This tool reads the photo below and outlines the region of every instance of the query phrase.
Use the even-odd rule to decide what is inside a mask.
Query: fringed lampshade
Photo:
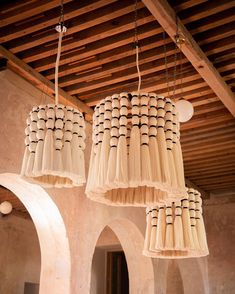
[[[88,181],[86,191],[88,197],[93,200],[111,205],[134,206],[151,206],[163,201],[175,201],[186,197],[182,156],[179,138],[179,125],[175,105],[169,98],[165,98],[152,93],[145,93],[137,94],[139,92],[130,94],[127,93],[115,94],[102,100],[96,107],[93,118],[93,141],[91,153]]]
[[[205,256],[209,254],[202,212],[202,200],[198,191],[190,188],[188,191],[188,198],[167,205],[163,204],[146,209],[147,224],[143,254],[149,257],[162,258],[185,258]]]
[[[83,185],[85,181],[84,151],[85,147],[85,123],[82,113],[78,110],[70,106],[64,106],[60,104],[49,104],[33,107],[27,119],[27,126],[25,130],[26,137],[25,142],[25,150],[22,167],[21,175],[28,180],[46,187],[70,187]]]

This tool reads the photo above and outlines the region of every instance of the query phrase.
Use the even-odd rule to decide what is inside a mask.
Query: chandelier
[[[27,121],[27,126],[25,130],[25,150],[21,172],[21,176],[27,180],[41,185],[45,187],[70,187],[83,185],[85,181],[84,148],[85,150],[85,123],[82,113],[78,110],[70,106],[66,106],[59,104],[58,81],[58,73],[61,50],[62,39],[63,35],[66,31],[64,24],[63,7],[63,1],[61,4],[61,15],[59,25],[55,28],[59,34],[58,50],[55,68],[55,104],[51,104],[35,106],[29,114]]]
[[[168,98],[158,96],[154,93],[143,93],[135,92],[131,94],[125,93],[115,94],[104,99],[96,106],[93,117],[93,142],[92,146],[88,179],[86,193],[89,198],[96,201],[112,205],[135,206],[146,206],[155,205],[163,201],[175,201],[186,197],[182,153],[179,139],[180,135],[179,130],[179,124],[176,109],[174,103]]]
[[[196,190],[189,188],[188,191],[188,198],[167,204],[161,204],[157,206],[146,208],[146,216],[147,222],[144,246],[143,254],[148,257],[163,258],[185,258],[205,256],[209,254],[202,212],[202,201],[200,193]]]

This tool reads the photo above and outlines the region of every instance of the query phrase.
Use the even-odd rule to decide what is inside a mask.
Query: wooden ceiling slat
[[[112,50],[109,50],[106,54],[104,47],[102,52],[98,55],[94,50],[89,53],[89,48],[86,48],[85,52],[83,53],[86,56],[96,55],[96,61],[93,63],[90,62],[85,64],[79,64],[73,67],[68,65],[68,63],[61,67],[60,76],[66,75],[77,72],[82,71],[85,66],[86,69],[89,65],[91,68],[99,64],[104,64],[111,61],[118,60],[124,57],[132,55],[134,53],[133,49],[129,44],[120,48],[116,48]],[[140,41],[141,52],[144,52],[146,50],[159,47],[162,43],[162,33],[158,36],[153,36],[148,39],[143,39],[143,42]],[[48,59],[48,64],[42,61],[38,62],[31,64],[40,71],[45,70],[45,65],[49,66],[50,62]],[[49,79],[54,78],[54,68],[44,73]],[[83,55],[79,53],[76,58],[78,60],[83,58]],[[152,43],[153,38],[156,38],[156,44]],[[166,44],[172,41],[170,39],[166,39]],[[140,40],[141,34],[140,30],[138,33]],[[107,60],[107,55],[112,58]],[[219,38],[220,33],[217,33]],[[217,27],[215,25],[214,29]],[[169,46],[171,45],[168,45],[167,50]],[[133,36],[130,37],[133,38]],[[67,59],[70,60],[70,58]],[[151,48],[150,46],[151,43]],[[54,58],[53,61],[54,63]],[[146,44],[145,41],[146,40]]]
[[[45,11],[41,18],[32,22],[27,22],[22,24],[14,23],[14,26],[10,25],[3,28],[5,29],[0,29],[0,43],[2,43],[33,33],[42,29],[46,27],[49,27],[58,23],[59,15],[59,10],[53,6],[53,9]],[[77,17],[81,15],[86,13],[90,13],[93,11],[106,5],[118,1],[116,0],[79,0],[79,7],[75,0],[64,5],[64,14],[65,22],[72,18]],[[59,6],[59,1],[57,1]]]
[[[216,124],[223,123],[232,119],[231,115],[226,111],[219,111],[218,115],[214,113],[213,116],[207,115],[202,115],[196,118],[195,117],[190,120],[187,124],[182,124],[181,126],[181,130],[187,130],[195,128],[201,126],[199,127],[204,127],[204,126]]]
[[[235,5],[234,1],[228,0],[217,0],[215,1],[207,1],[207,2],[188,9],[178,13],[178,14],[180,18],[184,24],[187,22],[192,22],[200,18],[202,19],[217,13],[234,7]]]
[[[133,30],[133,12],[121,17],[119,17],[111,21],[104,22],[93,27],[74,34],[67,40],[64,38],[62,46],[62,52],[76,48],[80,46],[84,46],[89,43],[93,42],[113,36],[129,30]],[[16,53],[23,50],[28,47],[29,49],[19,53],[20,58],[25,62],[30,62],[47,57],[51,56],[53,51],[54,54],[56,54],[57,42],[53,42],[51,46],[48,46],[51,44],[40,45],[36,47],[32,50],[29,45],[29,43],[24,44],[19,47],[18,45],[14,48],[10,48],[12,52]],[[146,24],[154,21],[153,16],[146,12],[146,8],[144,8],[139,10],[138,15],[139,15],[137,23],[140,25]],[[58,36],[55,31],[55,41]]]
[[[181,144],[186,144],[195,140],[196,141],[200,141],[204,139],[215,138],[220,138],[221,134],[222,136],[228,134],[235,136],[235,126],[234,124],[231,126],[225,127],[224,125],[220,125],[220,128],[218,127],[213,130],[213,129],[208,132],[208,130],[205,132],[202,131],[202,132],[195,134],[186,134],[183,132],[181,132],[181,136],[180,138]]]
[[[91,68],[97,66],[97,64],[107,63],[111,61],[119,60],[120,59],[134,54],[133,41],[133,29],[119,34],[114,37],[116,38],[111,37],[101,40],[87,44],[83,50],[80,50],[78,54],[73,54],[67,53],[61,56],[61,67],[60,76],[72,73],[77,72],[81,64],[81,70],[83,70],[83,60],[88,57],[95,56],[97,63],[91,64]],[[162,45],[162,34],[157,35],[162,32],[161,26],[155,26],[153,22],[149,23],[138,27],[138,35],[139,43],[141,48],[141,52],[147,50],[155,48]],[[32,62],[32,66],[36,69],[41,72],[47,70],[47,73],[42,72],[49,78],[53,78],[53,69],[55,61],[55,56],[50,56],[39,61]],[[79,62],[75,68],[70,64],[73,62]],[[172,42],[169,38],[166,43]]]
[[[61,74],[66,75],[66,77],[60,79],[60,86],[63,87],[68,86],[72,84],[81,82],[86,80],[87,77],[91,79],[96,76],[100,76],[100,73],[106,73],[108,74],[120,71],[132,67],[130,66],[135,66],[135,57],[134,55],[127,57],[122,59],[118,59],[118,62],[114,65],[112,59],[110,63],[102,64],[102,68],[96,71],[94,71],[94,75],[92,75],[92,71],[86,74],[80,75],[78,74],[84,69],[92,68],[95,64],[94,63],[101,65],[100,59],[92,63],[88,61],[82,68],[79,64],[76,68],[77,68],[77,75],[72,74],[68,75],[69,67],[67,72],[65,68]],[[164,57],[164,46],[159,47],[155,47],[152,49],[145,52],[141,46],[140,65],[149,61],[154,60],[154,57],[158,59]],[[175,45],[172,43],[167,46],[167,55],[168,57],[172,51],[172,57],[170,58],[174,58],[173,54],[175,50]],[[226,69],[231,69],[233,66],[231,59],[229,64],[227,64]],[[217,31],[217,38],[221,37]],[[221,71],[222,71],[226,68],[222,66]],[[115,55],[115,61],[117,57]],[[156,67],[156,71],[158,70]],[[220,65],[216,66],[219,67]],[[133,49],[132,52],[133,54]]]
[[[202,3],[204,3],[208,1],[206,0],[196,0],[198,1],[192,0],[188,0],[190,1],[186,1],[182,3],[180,3],[175,5],[175,2],[174,0],[173,2],[175,6],[174,7],[175,11],[178,12],[179,12],[186,9],[193,7]],[[172,2],[171,0],[170,3]]]
[[[35,1],[31,3],[24,3],[26,4],[20,7],[17,7],[13,10],[4,12],[3,10],[0,14],[0,27],[2,27],[18,21],[23,20],[29,17],[31,17],[37,14],[42,13],[47,10],[55,7],[60,5],[60,2],[57,0],[41,0],[39,1]],[[64,0],[64,4],[70,1],[72,0]]]
[[[136,66],[133,61],[132,67],[126,67],[125,62],[119,67],[118,65],[118,70],[109,69],[108,73],[112,73],[112,76],[107,78],[102,78],[98,80],[85,82],[79,84],[75,83],[76,84],[66,87],[65,86],[65,90],[71,93],[77,93],[75,94],[85,93],[90,91],[96,88],[96,92],[100,92],[99,88],[102,88],[103,90],[110,89],[106,87],[117,83],[124,82],[128,79],[134,79],[138,77]],[[157,71],[165,70],[165,62],[164,58],[155,60],[155,55],[153,55],[153,60],[149,62],[145,62],[141,64],[141,75],[144,82],[144,77],[150,74],[154,74],[154,76],[158,76],[156,74]],[[168,57],[168,63],[169,67],[174,66],[174,56]],[[188,61],[186,59],[182,60],[182,65]],[[165,75],[163,72],[164,81],[165,83]],[[102,74],[106,73],[105,69]],[[123,69],[120,67],[123,66]],[[87,75],[89,78],[89,74]]]
[[[197,41],[200,46],[208,44],[210,44],[210,43],[221,39],[221,35],[225,38],[235,35],[235,20],[234,22],[230,22],[229,25],[229,27],[227,23],[221,26],[203,32],[198,34],[194,35],[195,40]]]
[[[84,73],[74,75],[74,74],[67,75],[64,77],[59,79],[59,83],[61,87],[65,87],[71,85],[75,83],[79,83],[87,81],[88,79],[92,79],[98,77],[103,73],[108,74],[112,74],[116,72],[120,72],[122,70],[127,70],[132,67],[136,68],[136,57],[133,55],[118,60],[114,65],[112,61],[102,65],[100,69],[90,72],[83,74]],[[156,47],[150,50],[145,51],[141,51],[141,58],[139,62],[140,66],[146,63],[155,61],[164,58],[165,54],[164,53],[164,49],[161,45],[161,47]],[[175,50],[175,46],[173,44],[169,44],[168,49],[167,55],[170,55]],[[170,62],[169,67],[175,63]],[[184,62],[187,62],[186,58]],[[81,69],[79,66],[79,72]]]
[[[234,169],[228,170],[226,168],[222,168],[217,170],[217,168],[213,168],[215,169],[213,170],[206,171],[204,170],[199,173],[200,172],[190,173],[185,172],[193,181],[205,179],[210,179],[214,177],[215,176],[224,176],[235,175],[235,171]]]
[[[134,19],[133,6],[133,0],[126,0],[124,1],[118,1],[109,5],[105,6],[90,13],[89,12],[74,19],[67,21],[68,28],[69,28],[65,35],[64,40],[62,46],[66,43],[66,38],[72,37],[72,40],[76,39],[76,37],[82,38],[82,36],[87,36],[91,30],[92,27],[97,27],[90,33],[90,38],[88,42],[92,42],[92,33],[95,40],[95,35],[99,35],[108,28],[112,29],[116,27],[111,23],[120,22],[125,19],[125,15],[130,18]],[[50,47],[51,41],[55,41],[56,45],[53,47],[57,47],[58,34],[55,29],[54,25],[43,29],[34,35],[28,35],[8,42],[4,45],[8,48],[14,53],[30,49],[33,47],[39,46],[42,44],[48,44]],[[138,2],[138,8],[143,8],[144,6],[142,2]],[[140,14],[147,9],[145,8],[141,10]],[[82,43],[86,44],[85,39]],[[149,12],[145,14],[148,16]],[[90,31],[84,31],[88,29]]]
[[[185,123],[181,124],[181,135],[183,138],[188,136],[192,137],[196,135],[201,135],[208,134],[208,137],[214,131],[220,130],[222,128],[226,128],[233,127],[235,126],[235,122],[232,117],[229,118],[231,119],[227,121],[219,124],[216,123],[211,125],[201,126],[200,129],[188,130],[182,130],[182,127],[184,124]]]
[[[43,69],[42,67],[43,63],[44,63],[42,59],[38,62],[38,66],[36,62],[32,64],[33,67],[40,71],[47,69],[45,67],[45,65]],[[54,63],[55,57],[53,58],[49,58],[53,60],[50,61],[49,59],[45,60],[45,63],[49,65],[51,62],[51,66],[49,67],[54,67]],[[88,56],[93,55],[98,53],[93,50],[90,54],[90,55]],[[126,48],[120,48],[120,52],[122,52],[126,50]],[[63,68],[61,69],[65,72],[70,69],[66,68]],[[141,34],[140,27],[138,30],[138,35],[140,36]],[[87,47],[84,53],[88,54],[89,47],[88,49]],[[133,33],[131,30],[131,40],[133,40]],[[144,50],[144,48],[142,44],[140,44],[141,48],[141,50]],[[214,30],[217,27],[215,22],[215,24],[213,26]],[[79,59],[79,55],[81,54],[78,54],[77,57],[75,57],[78,61]],[[112,55],[116,55],[118,53],[114,51]],[[104,46],[102,53],[103,52],[106,50],[107,50]],[[206,27],[204,27],[202,31],[206,31]],[[160,38],[162,42],[162,35],[160,35]],[[155,47],[159,46],[159,44],[156,44]],[[68,57],[68,61],[72,59]],[[102,58],[97,59],[100,61]],[[109,49],[110,51],[110,47],[108,47],[108,51]],[[133,55],[133,50],[131,50],[131,51]],[[132,49],[130,46],[128,47],[131,49]],[[169,42],[168,40],[165,41]],[[60,64],[64,64],[64,61],[63,63]],[[155,32],[154,32],[155,34],[157,33]],[[160,31],[161,33],[161,28]],[[218,34],[219,36],[219,31]],[[79,66],[78,69],[79,71]],[[153,46],[152,48],[154,48]],[[66,60],[65,61],[66,63]],[[68,72],[69,74],[69,71]]]
[[[203,32],[216,27],[219,26],[230,23],[230,22],[234,21],[234,14],[235,14],[233,9],[226,9],[228,10],[220,11],[216,14],[208,15],[208,16],[204,18],[200,18],[195,21],[186,24],[187,29],[189,30],[192,35],[202,32]]]
[[[136,91],[137,87],[138,87],[138,83],[135,78],[135,83],[134,81],[130,82],[128,82],[124,85],[115,85],[110,89],[106,91],[102,90],[99,94],[99,98],[102,99],[109,95],[113,93],[117,93],[121,90],[122,91],[128,91],[126,92]],[[207,86],[197,88],[193,90],[185,91],[185,84],[184,86],[184,90],[183,95],[185,99],[189,99],[188,97],[192,98],[200,96],[203,96],[204,94],[211,93],[211,89]],[[90,106],[93,106],[97,104],[98,100],[94,93],[89,94],[87,92],[84,96],[82,95],[79,96],[81,100],[82,100]],[[150,87],[148,87],[148,82],[146,86],[147,87],[141,87],[143,91],[145,91],[149,88],[151,92],[155,92],[162,96],[162,92],[160,92],[159,93],[157,84],[158,78],[155,83],[155,78],[151,80],[154,81],[150,83]],[[175,98],[181,98],[182,96],[181,90],[179,86],[176,89],[175,94]],[[171,90],[170,94],[170,98],[172,94],[172,87],[170,87]],[[165,88],[164,93],[167,93],[167,88]],[[200,83],[201,85],[201,81],[200,79]],[[143,84],[145,83],[143,80]]]
[[[223,156],[225,157],[229,155],[234,155],[234,148],[229,146],[228,147],[228,148],[223,150],[211,151],[206,152],[198,154],[183,154],[184,161],[185,163],[188,162],[188,163],[199,160],[212,158],[216,158],[218,156]]]
[[[209,167],[209,165],[214,163],[217,162],[217,157],[220,162],[230,162],[231,159],[233,161],[235,158],[235,153],[230,149],[231,150],[226,150],[226,151],[221,153],[221,152],[216,155],[215,153],[211,152],[212,153],[206,156],[207,157],[203,156],[197,157],[194,159],[187,159],[184,163],[185,167],[190,166],[192,167],[195,166],[199,164],[207,164]],[[225,143],[226,145],[226,142]]]
[[[209,143],[205,145],[201,146],[196,145],[188,147],[189,146],[183,146],[182,151],[183,149],[183,154],[186,155],[187,153],[191,155],[192,154],[199,154],[208,150],[214,151],[217,150],[226,150],[226,148],[232,147],[234,146],[235,148],[235,138],[230,138],[226,141],[226,145],[225,142],[221,142],[210,144]]]
[[[224,109],[224,105],[220,102],[222,101],[218,101],[208,104],[197,107],[196,106],[194,110],[197,115],[215,111],[222,109]],[[192,101],[191,101],[194,106],[195,106],[194,102]]]
[[[188,169],[185,169],[185,174],[189,177],[191,178],[198,177],[202,178],[211,174],[212,173],[221,173],[226,172],[229,174],[233,174],[235,173],[235,169],[234,167],[235,163],[234,161],[233,165],[215,165],[210,169],[206,169],[206,166],[202,166],[202,170],[200,164],[194,167],[192,165],[192,169],[190,166]]]
[[[224,169],[235,172],[235,163],[234,159],[233,161],[226,163],[222,163],[214,162],[213,164],[211,163],[208,167],[208,163],[207,165],[198,164],[199,170],[200,172],[204,172],[204,174],[207,170],[207,172],[216,171],[216,172],[222,170],[226,170]],[[193,170],[193,166],[191,169],[191,166],[185,166],[185,172],[190,176],[198,173],[198,170]]]

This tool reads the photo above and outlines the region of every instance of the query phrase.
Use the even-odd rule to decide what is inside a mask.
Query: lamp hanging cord
[[[59,30],[59,38],[57,54],[56,62],[55,67],[55,104],[57,105],[59,101],[59,97],[58,84],[58,78],[59,68],[59,64],[61,52],[61,48],[63,33],[63,26],[61,26]],[[58,29],[58,28],[59,27],[55,28]]]
[[[137,43],[136,45],[136,64],[138,75],[138,93],[140,92],[141,82],[141,75],[139,67],[139,47]]]
[[[59,88],[58,83],[59,65],[61,52],[61,48],[63,35],[67,30],[65,26],[64,25],[64,13],[63,0],[61,0],[60,10],[60,14],[59,23],[56,27],[56,30],[59,34],[58,47],[56,60],[55,67],[55,104],[57,105],[59,102]]]
[[[136,51],[136,65],[138,76],[138,93],[140,92],[141,82],[141,74],[139,66],[139,48],[138,33],[138,29],[137,20],[138,16],[137,5],[138,0],[136,0],[135,3],[135,17],[134,24],[135,22],[134,39],[134,43]]]

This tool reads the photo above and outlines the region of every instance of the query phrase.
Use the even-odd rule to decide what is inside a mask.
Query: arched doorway
[[[90,294],[129,294],[129,281],[127,265],[126,261],[125,254],[122,247],[120,242],[114,232],[107,226],[104,229],[100,235],[96,245],[92,261],[91,282],[91,287]]]
[[[40,186],[31,184],[23,180],[16,174],[7,173],[3,174],[0,174],[0,184],[14,193],[24,205],[30,214],[36,228],[40,245],[41,255],[40,294],[46,294],[50,293],[57,294],[70,294],[70,266],[71,262],[70,257],[69,243],[66,234],[66,230],[60,213],[57,207],[48,194]]]
[[[129,294],[140,294],[144,293],[146,294],[150,294],[154,293],[154,276],[152,260],[142,255],[143,244],[144,240],[143,236],[135,224],[129,220],[124,218],[119,218],[112,221],[101,229],[100,236],[103,230],[107,230],[107,227],[112,230],[112,231],[118,240],[120,242],[112,245],[116,245],[120,244],[120,248],[122,248],[124,252],[127,264],[129,279]],[[89,293],[93,294],[92,292]]]

